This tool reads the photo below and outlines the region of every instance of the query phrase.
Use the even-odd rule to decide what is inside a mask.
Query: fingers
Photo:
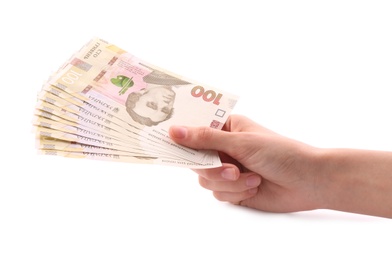
[[[261,184],[261,176],[257,174],[253,173],[241,173],[237,180],[214,180],[208,179],[200,175],[199,180],[200,185],[205,188],[213,191],[222,192],[242,192],[257,187]]]
[[[232,203],[237,204],[241,201],[245,200],[254,196],[257,192],[262,180],[261,176],[257,174],[252,172],[240,173],[239,169],[235,165],[231,164],[223,164],[222,167],[215,168],[211,169],[199,169],[194,171],[199,174],[199,182],[202,187],[209,190],[213,191],[215,198],[221,201],[227,201]]]
[[[258,187],[263,180],[259,174],[252,172],[240,173],[239,168],[234,164],[245,164],[249,154],[253,154],[259,150],[259,146],[255,146],[258,142],[252,138],[254,134],[247,131],[251,129],[254,130],[258,125],[246,118],[238,117],[233,117],[233,120],[229,120],[223,131],[207,127],[198,127],[172,126],[169,130],[170,137],[177,143],[191,148],[198,149],[216,150],[227,156],[230,160],[223,160],[224,164],[220,167],[212,169],[203,169],[193,170],[199,174],[199,182],[201,186],[209,190],[213,191],[215,197],[219,200],[236,203],[252,197],[256,195],[258,191]],[[244,124],[248,129],[244,129],[240,126]],[[246,133],[239,132],[235,130],[242,130]],[[244,122],[238,126],[238,122]]]
[[[224,164],[220,167],[207,169],[195,169],[194,171],[200,175],[198,176],[201,176],[211,181],[233,181],[237,180],[240,176],[240,170],[235,165],[231,164],[223,163]]]
[[[242,173],[240,178],[236,181],[215,182],[202,178],[204,177],[199,176],[199,183],[205,188],[213,191],[213,194],[216,199],[223,201],[230,202],[234,204],[239,204],[243,201],[250,198],[254,197],[258,193],[259,187],[262,181],[261,177],[259,175],[252,173]]]
[[[255,132],[267,134],[277,134],[273,132],[273,131],[262,126],[250,119],[246,117],[241,115],[237,115],[233,114],[234,115],[230,115],[222,129],[222,130],[232,132]]]
[[[224,201],[229,202],[235,204],[241,204],[241,202],[250,198],[251,198],[256,195],[258,191],[258,187],[251,189],[241,192],[220,192],[214,191],[213,194],[216,199],[220,201]]]
[[[221,151],[225,152],[229,151],[235,147],[235,141],[231,138],[232,133],[214,129],[207,127],[194,127],[176,126],[172,126],[169,130],[170,137],[176,142],[180,144],[191,148],[198,149],[208,149]],[[227,142],[230,138],[231,142]]]

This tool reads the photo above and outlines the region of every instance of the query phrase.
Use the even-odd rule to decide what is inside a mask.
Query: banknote
[[[158,158],[142,157],[129,156],[106,153],[77,152],[69,151],[48,150],[42,149],[39,150],[39,154],[48,155],[53,155],[66,157],[71,158],[82,158],[87,159],[108,161],[123,162],[132,163],[153,164],[157,164],[171,166],[177,166],[181,167],[194,168],[194,169],[198,168],[215,167],[216,164],[206,165],[201,165],[193,162],[185,161],[174,159]]]
[[[55,137],[63,138],[63,133],[59,135],[55,135],[53,130],[46,131],[43,128],[42,132],[37,132],[37,143],[36,145],[40,154],[49,155],[55,155],[73,158],[82,158],[99,160],[112,161],[136,163],[158,164],[191,168],[199,168],[214,167],[221,162],[215,157],[210,163],[200,164],[190,161],[168,156],[166,155],[153,157],[153,156],[140,155],[136,153],[118,150],[101,146],[97,146],[97,143],[88,141],[80,143],[74,141],[78,139],[68,138],[69,142]],[[82,137],[83,141],[88,139]],[[101,145],[101,140],[98,145]]]
[[[198,168],[202,166],[193,162],[179,159],[174,157],[162,156],[155,157],[151,156],[141,156],[132,152],[126,152],[110,148],[106,148],[99,146],[66,141],[46,136],[39,136],[39,142],[37,142],[37,147],[41,154],[54,155],[59,155],[74,158],[82,158],[102,160],[110,160],[122,162],[140,162],[152,164],[159,164],[175,166]],[[211,162],[212,166],[217,162]]]
[[[169,137],[168,130],[171,125],[206,126],[221,129],[236,104],[238,97],[223,90],[199,83],[153,65],[110,43],[95,37],[85,45],[60,67],[45,83],[38,97],[34,121],[38,135],[37,148],[45,154],[51,154],[82,158],[113,158],[103,154],[120,156],[124,161],[132,161],[133,156],[139,158],[134,162],[146,162],[141,157],[150,158],[148,163],[161,163],[170,165],[200,168],[216,167],[221,165],[217,152],[193,149],[176,144]],[[46,149],[52,146],[56,149]]]
[[[137,135],[133,132],[128,129],[129,125],[125,122],[119,118],[107,112],[100,108],[86,102],[82,103],[79,99],[79,101],[72,100],[72,102],[68,102],[71,100],[65,100],[55,95],[50,92],[42,92],[39,99],[45,102],[39,104],[36,108],[44,109],[41,105],[46,102],[51,104],[50,106],[52,110],[54,108],[51,105],[57,106],[57,113],[65,114],[70,115],[69,113],[73,114],[73,118],[82,116],[83,118],[88,119],[87,122],[95,121],[99,121],[101,124],[106,126],[106,129],[112,129],[116,131],[117,135],[123,134],[121,138],[130,138],[134,143],[136,145],[141,142],[144,145],[149,145],[153,148],[159,147],[162,145],[154,139]],[[50,105],[46,105],[47,108]],[[97,130],[100,131],[99,127]]]
[[[163,150],[157,149],[149,149],[138,147],[133,147],[122,140],[110,137],[79,125],[73,125],[64,123],[43,117],[36,116],[33,123],[36,127],[37,132],[40,136],[56,138],[58,140],[76,143],[84,145],[92,145],[101,147],[104,149],[110,149],[125,152],[125,155],[153,157],[178,158],[186,160],[188,159],[174,154],[171,154]],[[212,162],[211,158],[206,158],[203,162],[203,164]]]
[[[65,141],[82,143],[88,145],[92,145],[99,146],[103,148],[109,148],[124,151],[131,152],[135,155],[140,156],[162,156],[167,154],[162,151],[162,152],[155,151],[155,153],[150,150],[132,147],[125,142],[121,140],[115,138],[109,137],[103,134],[88,129],[81,126],[72,126],[51,120],[46,118],[36,117],[33,123],[36,127],[37,132],[42,136],[48,136],[55,137],[60,140],[65,140]]]
[[[120,127],[102,115],[94,114],[93,112],[70,105],[66,105],[64,99],[63,101],[59,100],[54,96],[46,97],[51,94],[44,95],[40,95],[40,99],[43,97],[44,101],[38,102],[37,110],[42,110],[53,115],[50,119],[63,118],[56,129],[65,131],[71,128],[64,125],[68,123],[64,119],[72,123],[72,128],[78,130],[78,134],[87,137],[93,137],[85,135],[95,133],[94,135],[119,140],[130,149],[143,149],[146,151],[157,150],[169,154],[173,154],[173,151],[161,147],[157,140],[142,136],[128,135],[134,133],[128,132],[127,134],[126,129]],[[191,149],[187,149],[187,152],[177,153],[177,156],[181,158],[191,160],[202,164],[209,163],[210,158],[204,153],[197,153]],[[52,126],[56,126],[53,121]]]
[[[88,144],[69,141],[58,139],[51,137],[38,135],[36,145],[38,149],[45,150],[52,150],[63,151],[76,152],[99,153],[104,153],[109,154],[129,156],[142,157],[155,157],[153,156],[147,156],[142,153],[143,151],[140,153],[136,151],[129,152],[95,145]],[[168,158],[167,155],[163,155],[163,157]]]

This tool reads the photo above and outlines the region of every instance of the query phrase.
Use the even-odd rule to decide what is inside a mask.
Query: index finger
[[[227,163],[223,163],[221,167],[212,168],[206,169],[193,169],[194,173],[195,172],[206,179],[213,181],[233,181],[237,180],[240,176],[240,171],[237,166]]]

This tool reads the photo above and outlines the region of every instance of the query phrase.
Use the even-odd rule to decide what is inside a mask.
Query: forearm
[[[334,210],[364,214],[392,218],[392,152],[374,151],[347,149],[323,149],[318,157],[319,173],[319,184],[322,201],[322,207]]]

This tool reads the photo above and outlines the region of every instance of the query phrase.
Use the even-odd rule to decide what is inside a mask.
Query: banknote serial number
[[[217,93],[213,90],[206,90],[201,86],[196,86],[191,89],[191,94],[193,97],[200,98],[200,97],[206,102],[211,102],[216,105],[219,105],[220,103],[220,99],[221,99],[223,95],[221,93]]]

